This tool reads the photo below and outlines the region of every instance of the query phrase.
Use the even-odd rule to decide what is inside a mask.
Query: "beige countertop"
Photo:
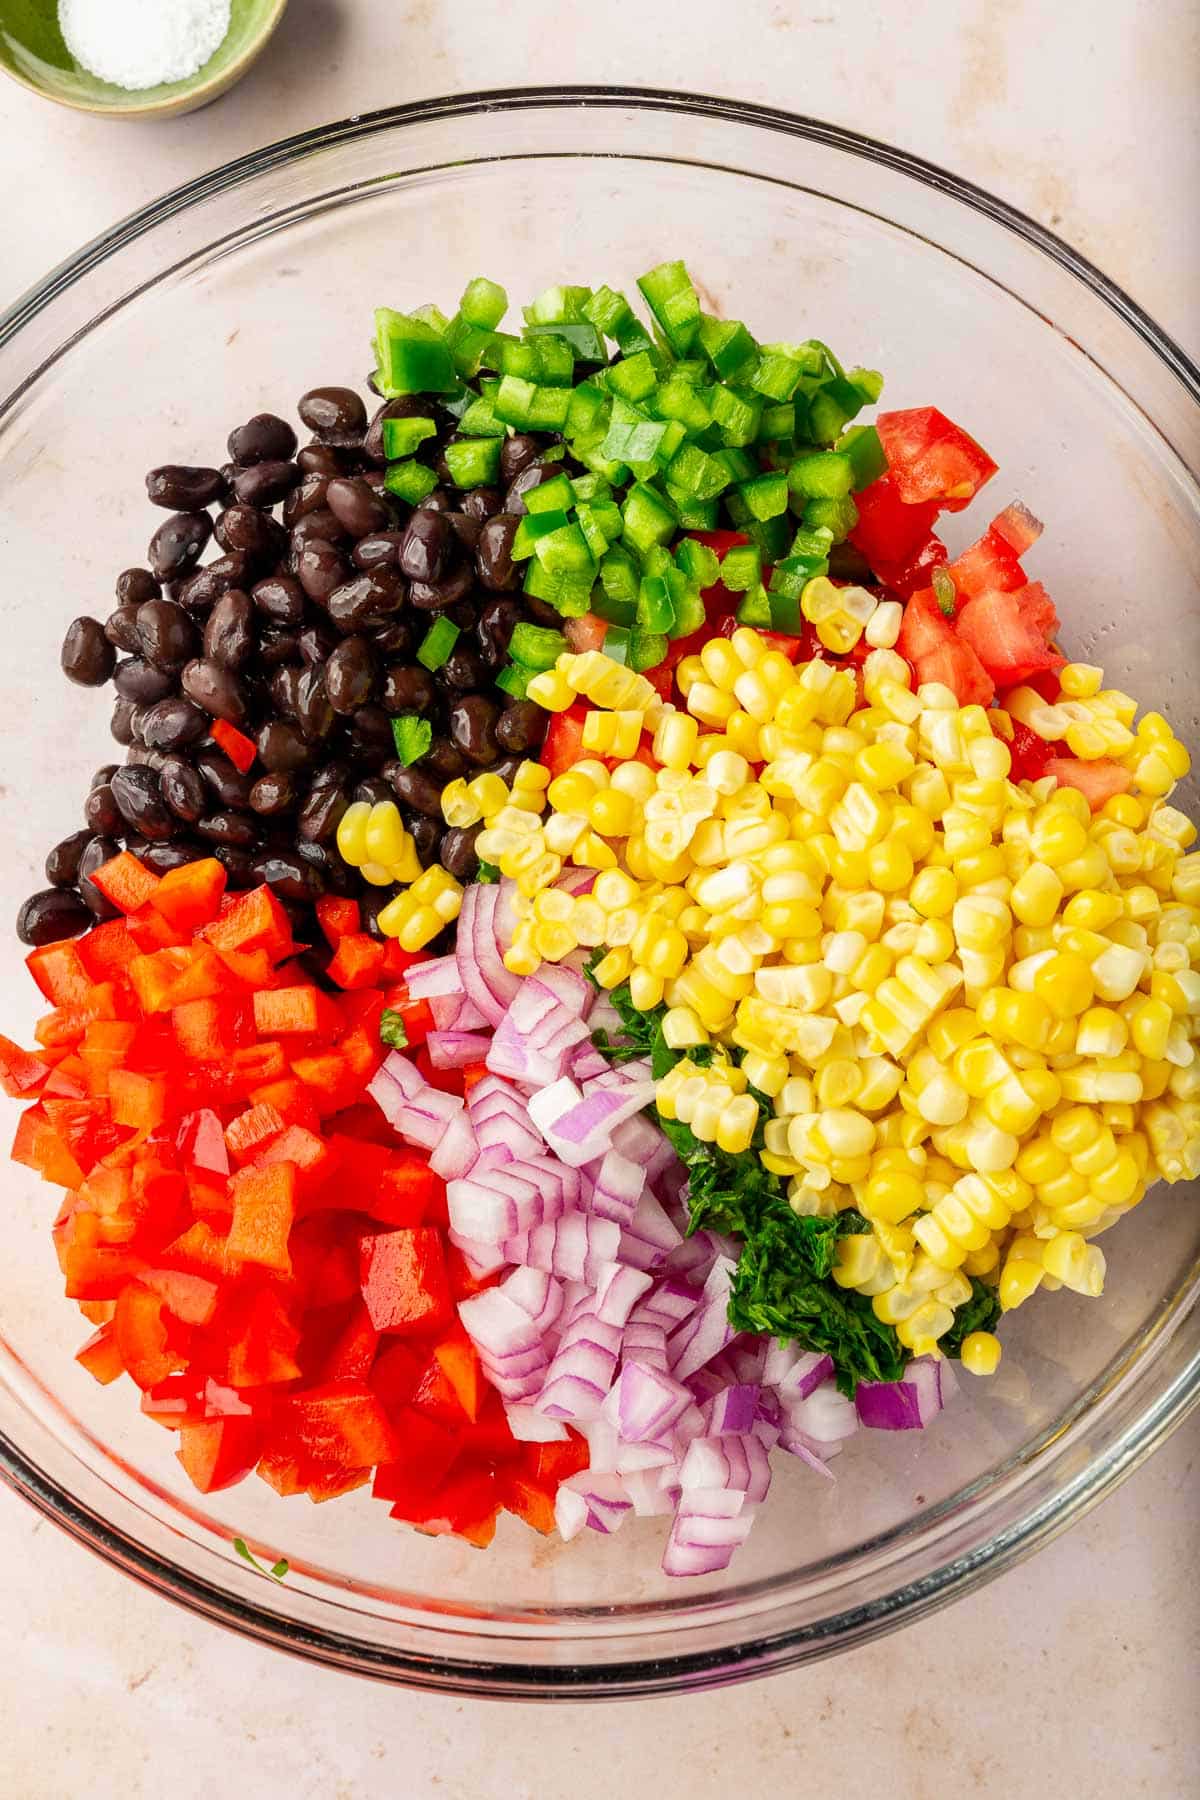
[[[1178,1800],[1195,1790],[1200,1589],[1194,1579],[1198,1422],[1194,1419],[1110,1500],[1040,1555],[953,1608],[833,1662],[718,1694],[590,1709],[566,1703],[536,1711],[389,1690],[276,1657],[177,1611],[101,1565],[0,1490],[0,1792],[14,1800],[200,1800],[235,1789],[260,1800],[346,1800],[365,1793],[414,1800],[532,1800],[791,1794],[936,1800],[952,1795]],[[84,241],[157,194],[253,147],[325,120],[427,95],[519,83],[634,81],[760,100],[855,127],[953,168],[1029,211],[1094,259],[1192,352],[1200,351],[1200,136],[1194,120],[1200,20],[1194,0],[1057,0],[908,0],[658,0],[573,13],[558,0],[520,0],[511,9],[417,0],[293,0],[272,50],[239,88],[203,113],[163,124],[110,124],[64,112],[0,81],[0,164],[6,171],[0,305]]]

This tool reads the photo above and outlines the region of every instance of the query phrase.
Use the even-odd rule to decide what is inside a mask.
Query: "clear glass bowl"
[[[141,559],[156,517],[140,497],[143,471],[160,461],[217,462],[229,426],[265,406],[286,411],[309,384],[365,377],[372,307],[450,301],[482,270],[522,297],[563,278],[631,288],[636,274],[668,255],[685,255],[713,308],[748,318],[761,338],[812,333],[887,374],[891,405],[934,402],[978,432],[1003,468],[987,497],[951,529],[960,544],[1013,494],[1050,522],[1034,561],[1066,617],[1069,642],[1197,742],[1200,382],[1188,361],[1129,300],[1062,243],[979,190],[866,139],[777,112],[685,96],[588,89],[505,93],[426,102],[335,125],[269,148],[179,190],[83,249],[0,321],[0,565],[4,631],[3,918],[36,886],[46,846],[77,826],[91,768],[108,757],[107,705],[58,676],[58,642],[70,616],[109,611],[114,572]],[[416,1685],[489,1695],[627,1695],[690,1687],[783,1668],[892,1628],[977,1585],[1075,1519],[1150,1453],[1200,1393],[1197,1190],[1158,1192],[1104,1241],[1111,1272],[1102,1304],[1059,1294],[1034,1300],[1006,1324],[1004,1368],[990,1384],[964,1379],[957,1403],[926,1435],[862,1433],[838,1460],[836,1486],[784,1469],[748,1547],[725,1577],[673,1584],[658,1574],[661,1522],[632,1522],[617,1539],[546,1542],[507,1518],[489,1552],[399,1529],[362,1491],[325,1508],[279,1498],[256,1481],[204,1499],[185,1484],[169,1435],[140,1417],[127,1383],[101,1390],[71,1359],[84,1330],[62,1293],[49,1234],[55,1194],[6,1166],[4,1259],[0,1275],[0,1461],[11,1484],[83,1542],[166,1595],[261,1640],[332,1664]],[[36,1013],[16,942],[2,937],[6,1029],[19,1037]],[[234,1535],[292,1567],[279,1586],[232,1554]]]

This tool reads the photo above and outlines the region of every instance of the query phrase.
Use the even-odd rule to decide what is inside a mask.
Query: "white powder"
[[[59,25],[70,54],[94,76],[128,90],[140,90],[189,78],[207,62],[226,36],[230,23],[230,0],[59,0]]]

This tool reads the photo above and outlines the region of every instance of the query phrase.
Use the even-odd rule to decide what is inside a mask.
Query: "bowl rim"
[[[142,120],[177,116],[198,109],[223,95],[244,76],[275,33],[290,0],[272,0],[270,5],[254,35],[233,61],[204,79],[200,79],[206,64],[192,76],[166,85],[171,91],[154,101],[143,101],[136,98],[138,90],[126,90],[132,95],[128,102],[78,98],[53,91],[4,60],[0,60],[0,71],[36,97],[91,117],[121,120]]]
[[[342,1631],[299,1623],[267,1604],[251,1603],[136,1540],[51,1480],[26,1453],[0,1432],[0,1478],[72,1537],[143,1584],[203,1617],[258,1641],[320,1664],[436,1691],[501,1698],[628,1698],[773,1673],[880,1635],[976,1589],[1072,1524],[1130,1474],[1200,1402],[1200,1354],[1139,1411],[1112,1419],[1113,1433],[1089,1467],[1067,1478],[1052,1500],[1032,1505],[996,1539],[950,1558],[930,1574],[869,1604],[844,1608],[814,1625],[762,1631],[762,1615],[741,1643],[663,1656],[652,1651],[578,1668],[477,1659],[379,1647]],[[28,323],[88,273],[183,210],[317,151],[419,123],[540,109],[601,108],[677,113],[765,129],[859,157],[929,187],[1014,233],[1088,288],[1151,350],[1200,408],[1200,367],[1134,300],[1068,243],[1018,209],[937,165],[858,132],[757,103],[664,89],[597,85],[546,86],[474,91],[413,101],[336,121],[268,144],[174,188],[90,240],[0,312],[0,349],[13,342]],[[20,376],[0,413],[73,341],[73,337]],[[1119,1370],[1096,1381],[1091,1395],[1112,1393]]]

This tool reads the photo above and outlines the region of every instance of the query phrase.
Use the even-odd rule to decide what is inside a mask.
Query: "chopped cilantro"
[[[380,1016],[379,1033],[380,1041],[393,1049],[405,1049],[409,1042],[403,1016],[400,1011],[386,1007]]]
[[[409,766],[425,755],[431,747],[433,733],[431,721],[414,714],[404,714],[392,719],[392,729],[397,757],[405,766]]]
[[[235,1553],[260,1573],[280,1583],[288,1573],[290,1565],[286,1558],[281,1558],[269,1568],[259,1561],[250,1550],[244,1539],[239,1537],[232,1540]]]
[[[497,866],[481,859],[478,865],[478,871],[476,877],[478,883],[488,885],[497,883],[500,878],[500,871]]]

